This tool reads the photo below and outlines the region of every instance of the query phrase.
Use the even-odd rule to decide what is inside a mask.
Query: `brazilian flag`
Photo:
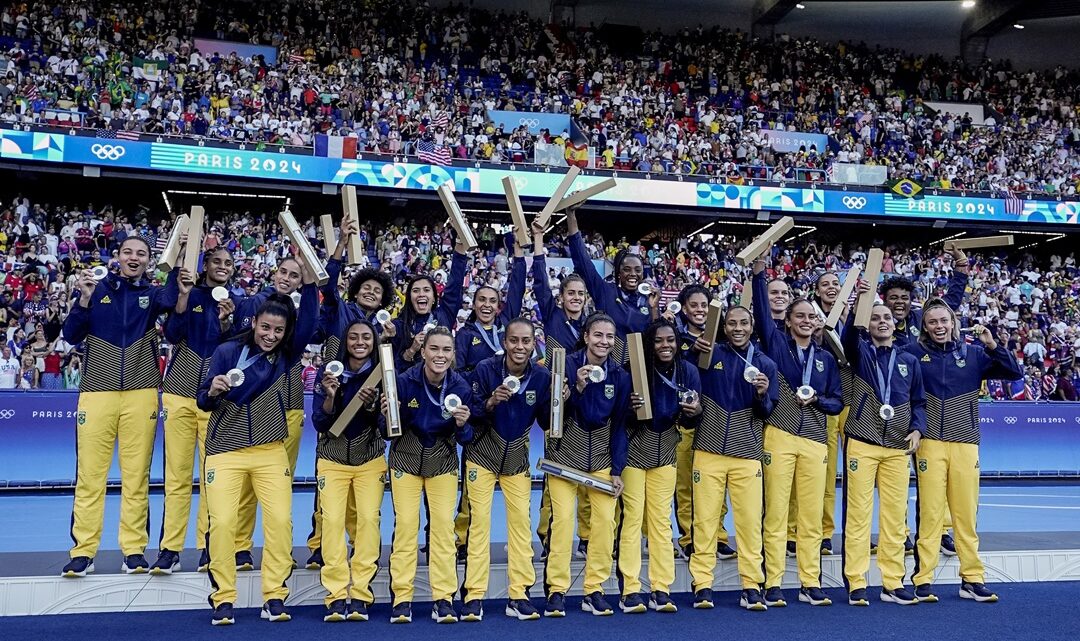
[[[894,182],[890,185],[890,189],[896,197],[909,198],[922,198],[923,187],[916,182],[906,178]]]

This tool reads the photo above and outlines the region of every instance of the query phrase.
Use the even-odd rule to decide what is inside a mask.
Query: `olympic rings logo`
[[[124,156],[126,152],[124,146],[104,144],[96,144],[91,147],[91,152],[100,159],[105,160],[117,160]]]
[[[0,418],[5,420],[13,418],[15,414],[15,411],[11,409],[2,409],[0,412]]]
[[[1016,416],[1007,416],[1004,418],[1004,422],[1009,425],[1016,424],[1018,420]]]
[[[523,125],[528,127],[531,129],[536,128],[539,124],[539,120],[534,118],[530,119],[527,119],[523,117],[519,119],[519,125]]]
[[[842,197],[842,204],[849,209],[860,210],[867,205],[867,199],[863,197],[849,196]]]

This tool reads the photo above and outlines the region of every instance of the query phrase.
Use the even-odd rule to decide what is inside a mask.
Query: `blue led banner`
[[[983,475],[1019,473],[1079,474],[1080,467],[1080,403],[993,402],[980,404],[981,435],[980,466]],[[0,393],[0,482],[20,481],[33,485],[46,482],[60,486],[68,484],[74,479],[76,466],[75,452],[77,392],[5,391]],[[308,422],[303,431],[296,478],[314,477],[315,431]],[[162,427],[159,419],[151,479],[162,479]],[[543,452],[543,434],[535,425],[530,438],[532,466],[535,475],[535,464]],[[108,478],[119,479],[119,469],[114,459]],[[310,394],[306,400],[310,418]]]
[[[0,129],[0,159],[88,165],[199,175],[365,186],[390,190],[432,190],[449,181],[454,191],[503,198],[502,177],[512,177],[522,197],[549,198],[564,174],[532,166],[476,165],[435,166],[416,162],[396,162],[373,159],[345,159],[163,142],[141,142]],[[1028,223],[1077,224],[1080,219],[1080,201],[1023,200],[1020,214],[1008,212],[1003,198],[926,195],[915,200],[877,191],[790,187],[774,183],[759,185],[718,184],[694,177],[678,178],[656,178],[643,174],[617,175],[618,187],[603,193],[594,201],[627,206],[662,206],[711,210],[773,211],[794,214],[823,214],[986,222],[1014,225]],[[573,187],[578,190],[605,179],[606,175],[580,176]]]

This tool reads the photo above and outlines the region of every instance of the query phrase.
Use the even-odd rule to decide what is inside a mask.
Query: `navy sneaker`
[[[348,621],[359,622],[369,620],[368,604],[366,602],[354,599],[348,604],[346,617]]]
[[[574,555],[578,558],[584,559],[587,558],[588,547],[588,543],[589,543],[587,539],[580,539]]]
[[[712,609],[714,606],[713,591],[709,588],[703,588],[696,591],[694,597],[693,608],[698,609]]]
[[[820,555],[833,555],[833,547],[831,539],[825,539],[821,542],[820,551]]]
[[[672,600],[667,592],[655,591],[651,593],[648,605],[649,609],[663,613],[673,613],[677,612],[677,606]]]
[[[338,599],[326,606],[326,612],[323,618],[323,622],[343,622],[347,620],[346,611],[346,601],[343,599]]]
[[[737,554],[736,550],[726,543],[720,542],[717,546],[717,556],[719,560],[729,560],[735,558]]]
[[[250,571],[254,570],[254,562],[252,554],[250,551],[240,551],[235,553],[235,563],[237,571]]]
[[[205,548],[200,551],[200,558],[198,563],[197,572],[208,572],[210,561],[210,557],[208,552]]]
[[[936,603],[939,601],[938,597],[934,594],[931,588],[931,584],[923,584],[916,586],[915,594],[920,603]]]
[[[457,623],[458,618],[451,601],[446,599],[441,599],[434,603],[432,608],[431,619],[440,624],[450,624]]]
[[[883,588],[880,594],[880,600],[884,602],[889,602],[901,605],[912,605],[917,604],[919,600],[914,593],[902,586],[898,589],[890,590]]]
[[[94,563],[92,558],[83,556],[79,556],[71,559],[62,569],[61,576],[65,578],[80,578],[92,573],[95,571]]]
[[[915,545],[910,537],[906,537],[904,543],[904,552],[906,556],[913,556],[915,552]]]
[[[581,609],[586,612],[590,612],[595,616],[609,616],[613,614],[613,610],[606,600],[601,592],[597,591],[586,596],[583,600],[581,605]]]
[[[942,535],[940,544],[941,552],[943,555],[951,557],[957,555],[954,540],[952,536],[946,533]]]
[[[548,595],[545,607],[544,616],[557,618],[566,617],[565,595],[560,592],[553,592]]]
[[[181,571],[180,557],[178,553],[165,549],[161,550],[157,559],[154,564],[150,567],[149,571],[151,575],[170,575],[175,571]]]
[[[682,546],[679,550],[679,554],[684,561],[689,561],[693,553],[693,546],[691,542],[686,545]]]
[[[866,607],[871,605],[867,596],[867,592],[865,588],[857,588],[849,592],[848,603],[849,605],[854,606]],[[885,600],[884,594],[881,599]]]
[[[744,589],[741,594],[739,603],[740,607],[750,611],[767,611],[767,605],[761,591],[757,589],[752,588],[750,589]]]
[[[233,625],[235,622],[232,603],[225,602],[220,604],[214,609],[211,623],[215,626]]]
[[[513,599],[508,601],[505,610],[505,616],[516,618],[521,621],[540,619],[540,614],[536,607],[527,599]]]
[[[977,602],[998,602],[998,596],[986,587],[984,583],[970,582],[965,582],[962,583],[959,593],[959,596],[964,599],[974,600]]]
[[[480,622],[483,618],[483,602],[479,599],[473,599],[464,603],[461,609],[461,621],[466,622]]]
[[[800,589],[799,600],[802,602],[808,603],[813,606],[828,606],[832,604],[831,600],[823,590],[819,587],[804,587]]]
[[[143,554],[133,554],[125,557],[120,570],[125,574],[142,574],[148,571],[149,565]]]
[[[310,570],[319,570],[323,567],[324,563],[320,547],[313,550],[305,564],[305,569]]]
[[[797,550],[797,545],[795,541],[787,541],[786,546],[786,553],[788,557],[795,557]]]
[[[642,596],[638,593],[633,593],[622,597],[619,601],[619,607],[622,612],[628,614],[638,614],[647,612],[647,607]]]
[[[458,564],[462,564],[466,563],[468,556],[468,551],[466,545],[458,545],[456,552],[456,560]]]
[[[411,602],[403,602],[393,606],[390,618],[390,623],[397,624],[412,623]]]
[[[780,587],[775,586],[773,587],[767,588],[764,594],[764,599],[768,607],[786,607],[787,603],[784,595]]]
[[[283,600],[279,599],[270,599],[264,603],[262,610],[260,614],[261,618],[269,621],[273,623],[280,622],[286,622],[292,619],[284,606]]]

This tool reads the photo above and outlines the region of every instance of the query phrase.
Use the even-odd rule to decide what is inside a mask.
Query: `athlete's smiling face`
[[[673,328],[666,326],[662,326],[657,329],[653,345],[657,361],[666,365],[674,362],[677,350],[677,340]]]
[[[364,324],[358,323],[351,326],[346,337],[346,345],[349,356],[356,361],[355,365],[360,365],[363,361],[371,356],[375,342],[374,334],[371,328]]]
[[[368,280],[361,284],[356,297],[357,302],[362,309],[369,312],[379,309],[380,307],[384,292],[382,284],[375,280]]]
[[[273,277],[273,285],[276,292],[285,295],[289,295],[299,289],[302,283],[303,277],[299,263],[295,259],[287,258],[280,264]]]
[[[124,242],[119,251],[119,261],[122,275],[127,278],[137,278],[143,275],[146,271],[149,261],[150,254],[147,245],[139,239],[132,239]]]
[[[736,307],[729,310],[724,319],[724,327],[725,335],[731,344],[739,349],[743,349],[749,344],[753,331],[753,320],[751,314],[747,309],[740,307]]]
[[[699,327],[703,327],[706,322],[709,304],[708,297],[704,294],[699,292],[691,295],[687,298],[686,303],[683,308],[684,313],[691,323]]]
[[[490,326],[493,322],[499,306],[499,295],[495,290],[489,287],[481,287],[476,292],[474,296],[474,310],[478,321],[483,325]]]
[[[285,334],[287,325],[285,317],[269,312],[265,312],[256,317],[254,325],[254,344],[264,352],[273,351],[281,342]]]

